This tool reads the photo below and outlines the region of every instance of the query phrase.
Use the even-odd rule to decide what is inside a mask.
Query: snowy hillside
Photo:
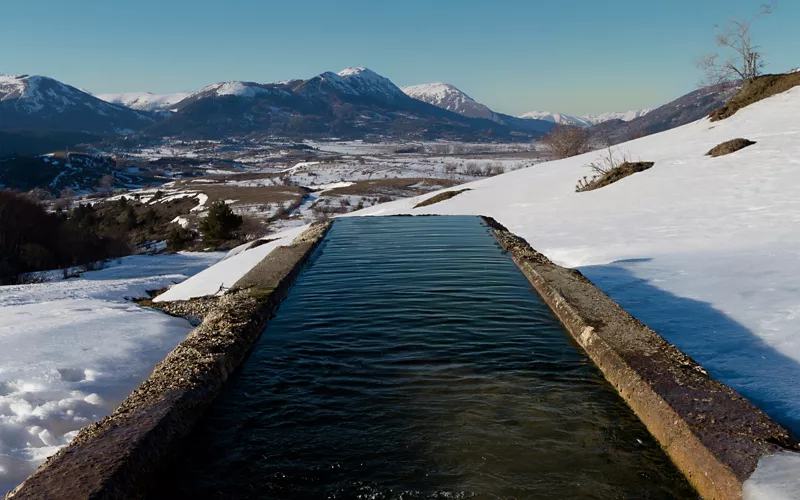
[[[98,94],[95,96],[104,101],[125,106],[129,108],[144,111],[167,111],[175,104],[191,96],[193,94],[184,92],[169,94],[155,94],[148,92],[137,92],[133,93],[113,94]]]
[[[622,112],[608,112],[595,115],[575,116],[545,111],[532,111],[519,116],[520,118],[544,120],[563,125],[586,127],[606,122],[612,120],[630,121],[645,115],[653,109],[644,109]]]
[[[437,82],[403,87],[402,90],[408,96],[456,113],[473,118],[483,118],[492,120],[499,123],[503,123],[502,119],[488,107],[474,100],[468,95],[451,84]]]
[[[360,94],[391,100],[401,99],[405,97],[403,91],[388,79],[367,68],[361,67],[355,67],[342,70],[338,74],[346,83],[350,87]]]

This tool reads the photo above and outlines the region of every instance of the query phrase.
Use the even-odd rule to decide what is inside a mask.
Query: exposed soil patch
[[[381,179],[357,181],[349,186],[326,191],[326,195],[333,196],[356,195],[359,196],[387,196],[396,197],[413,196],[459,184],[459,181],[449,179],[433,178],[397,178],[393,179]]]
[[[635,173],[647,170],[654,166],[654,162],[625,162],[603,174],[577,187],[575,191],[580,192],[590,191],[607,186]]]
[[[726,155],[735,152],[751,145],[756,144],[756,142],[741,138],[737,138],[720,144],[715,147],[708,152],[707,156],[717,157]]]
[[[463,190],[451,191],[447,191],[436,195],[421,202],[414,206],[415,209],[435,204],[452,198],[466,191],[469,191],[469,189],[461,189]]]
[[[786,91],[800,84],[800,72],[772,75],[764,75],[749,83],[745,83],[740,91],[729,101],[721,108],[711,113],[709,117],[711,121],[718,121],[731,116],[741,109],[749,105],[772,96]]]

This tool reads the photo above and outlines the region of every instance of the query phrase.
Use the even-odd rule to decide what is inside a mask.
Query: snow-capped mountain
[[[8,75],[0,75],[0,129],[13,130],[65,130],[98,133],[123,133],[139,129],[151,125],[156,121],[154,117],[119,105],[106,102],[86,92],[47,77],[31,75],[12,76]]]
[[[582,127],[587,127],[592,125],[588,120],[578,117],[564,114],[545,111],[533,111],[520,115],[519,118],[526,119],[534,119],[547,121],[561,125],[577,126]]]
[[[520,115],[520,118],[529,119],[536,119],[548,121],[558,124],[565,125],[583,127],[588,127],[612,120],[630,121],[645,115],[653,109],[644,109],[622,112],[609,112],[596,115],[575,116],[552,112],[544,111],[534,111]]]
[[[462,115],[474,118],[482,118],[491,120],[500,123],[504,122],[496,113],[486,106],[476,101],[468,95],[451,84],[436,82],[403,87],[402,90],[405,94],[411,97]]]
[[[110,103],[122,105],[132,109],[143,111],[167,111],[171,109],[173,105],[189,97],[192,93],[183,92],[168,94],[155,94],[148,92],[136,92],[134,93],[110,94],[96,94],[95,97]]]
[[[580,117],[594,125],[613,120],[619,120],[627,122],[645,115],[652,111],[653,108],[642,109],[622,112],[608,112],[595,115],[589,115]]]
[[[359,94],[390,100],[404,99],[405,95],[403,91],[387,78],[382,76],[367,68],[361,67],[351,67],[341,71],[337,74],[345,83],[349,87]]]

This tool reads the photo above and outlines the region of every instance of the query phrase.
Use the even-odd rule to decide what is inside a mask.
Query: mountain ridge
[[[80,132],[117,134],[138,130],[153,124],[158,120],[155,116],[120,105],[106,102],[82,90],[48,77],[36,75],[0,75],[0,130],[56,130]]]

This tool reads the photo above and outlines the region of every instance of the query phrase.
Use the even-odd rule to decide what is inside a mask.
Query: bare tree
[[[55,203],[55,208],[58,210],[70,210],[70,209],[76,196],[75,192],[72,188],[68,187],[61,190],[59,195],[59,199]]]
[[[99,190],[107,194],[110,194],[115,178],[113,174],[104,174],[99,181]]]
[[[589,140],[588,136],[584,130],[578,127],[562,125],[558,125],[551,130],[551,132],[541,140],[548,148],[555,159],[562,159],[582,154],[589,151]]]
[[[738,19],[731,19],[725,27],[715,26],[717,46],[734,52],[730,56],[724,59],[717,53],[708,54],[700,58],[697,65],[705,74],[704,85],[714,85],[733,80],[740,80],[746,82],[751,82],[761,75],[764,67],[763,54],[758,46],[753,43],[751,33],[751,27],[756,20],[773,12],[775,3],[762,5],[760,12],[748,20]]]

